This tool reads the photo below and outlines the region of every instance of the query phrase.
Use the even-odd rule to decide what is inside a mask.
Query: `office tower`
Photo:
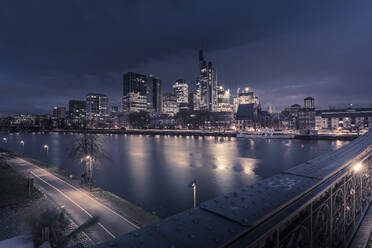
[[[123,111],[127,112],[131,112],[150,111],[160,112],[161,108],[161,80],[154,77],[131,72],[129,72],[123,75],[123,92],[122,107]]]
[[[150,98],[152,104],[151,108],[156,112],[160,113],[162,105],[161,104],[161,97],[162,99],[161,92],[161,80],[153,77],[150,77],[150,84],[149,88],[152,89],[152,98]]]
[[[66,108],[64,107],[54,107],[53,110],[53,117],[58,119],[62,119],[66,117]]]
[[[69,103],[69,115],[72,117],[85,117],[86,115],[86,101],[78,100],[70,100]]]
[[[86,96],[86,111],[88,116],[93,117],[98,117],[107,116],[108,114],[108,98],[107,96],[103,94],[93,93],[88,93]]]
[[[217,92],[218,88],[217,74],[215,70],[212,65],[212,61],[207,63],[204,59],[202,50],[199,51],[199,56],[200,74],[197,81],[197,90],[199,95],[200,101],[200,109],[206,111],[212,111],[210,112],[216,111],[217,101]]]
[[[217,102],[216,111],[219,112],[231,112],[232,110],[232,108],[230,102],[230,90],[228,89],[226,90],[222,87],[224,86],[219,86],[218,91],[217,98]]]
[[[147,111],[148,106],[147,105],[147,76],[137,73],[129,72],[123,75],[123,87],[122,110],[125,112],[134,112]]]
[[[168,114],[173,115],[177,114],[179,109],[176,95],[172,93],[167,93],[163,95],[162,104],[162,112]]]
[[[179,79],[173,84],[173,89],[175,97],[176,95],[178,105],[180,110],[184,109],[188,109],[188,101],[189,103],[188,94],[188,85],[184,79]]]

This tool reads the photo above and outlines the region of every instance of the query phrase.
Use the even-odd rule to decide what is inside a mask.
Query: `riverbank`
[[[9,157],[16,158],[21,158],[52,173],[55,176],[67,182],[77,188],[82,189],[89,193],[89,195],[101,203],[116,211],[140,226],[145,226],[153,223],[160,220],[160,218],[154,214],[146,211],[142,208],[133,204],[126,200],[116,195],[97,186],[93,186],[91,192],[88,185],[80,185],[80,178],[78,178],[61,169],[53,167],[47,164],[37,160],[31,158],[25,157],[21,157],[20,155],[6,151]]]
[[[46,212],[51,213],[61,213],[64,211],[42,192],[31,186],[29,190],[28,180],[18,173],[6,163],[5,159],[1,155],[0,160],[0,240],[7,240],[17,236],[24,235],[32,233],[34,240],[37,239],[38,233],[34,231],[41,222],[46,222],[42,217]],[[64,216],[63,223],[56,232],[59,237],[65,236],[77,228],[77,226],[68,216]],[[69,241],[68,245],[71,246],[79,245],[81,247],[89,247],[93,245],[92,241],[88,237],[85,233],[79,233]]]
[[[130,129],[126,130],[122,129],[95,129],[73,130],[68,130],[56,129],[54,130],[41,130],[37,131],[27,130],[22,130],[22,132],[37,133],[86,133],[84,132],[95,134],[108,134],[139,135],[153,135],[151,136],[160,135],[183,136],[206,137],[237,137],[237,131],[213,131],[191,130],[183,130],[155,129]],[[328,134],[306,135],[295,135],[294,139],[307,140],[345,140],[350,141],[358,137],[358,135],[353,133],[350,134],[346,133],[337,134],[339,133],[335,133],[333,134]],[[4,133],[8,130],[3,130]]]

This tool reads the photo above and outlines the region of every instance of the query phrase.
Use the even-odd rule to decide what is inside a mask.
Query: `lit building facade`
[[[213,112],[216,111],[217,105],[217,94],[218,86],[217,75],[216,71],[212,65],[212,61],[207,63],[204,59],[202,50],[200,49],[199,54],[200,74],[197,81],[197,94],[199,98],[199,108],[200,110]]]
[[[222,87],[224,86],[219,86],[218,90],[217,99],[217,104],[216,111],[219,112],[231,112],[232,110],[231,104],[230,101],[230,90],[228,89],[226,90]]]
[[[257,107],[259,104],[259,98],[248,88],[246,88],[242,90],[239,87],[237,90],[237,96],[235,99],[234,97],[233,106],[234,113],[237,113],[239,105],[242,104],[253,104]]]
[[[179,79],[173,84],[172,88],[173,86],[174,96],[175,94],[177,98],[177,102],[180,104],[183,103],[187,104],[188,102],[188,85],[184,79]]]
[[[147,100],[147,76],[137,73],[129,72],[124,74],[123,79],[123,89],[122,108],[123,112],[134,112],[147,111],[148,107]]]
[[[92,93],[88,93],[86,96],[86,112],[89,117],[98,117],[107,116],[108,114],[108,108],[109,102],[108,97],[104,94]]]
[[[324,110],[320,110],[316,111],[315,124],[317,130],[323,130],[321,129],[332,130],[358,130],[372,128],[372,108],[349,108],[347,109],[340,109]]]
[[[177,114],[179,110],[178,105],[177,99],[176,95],[175,95],[171,93],[167,93],[163,95],[162,102],[162,113],[173,115]]]
[[[139,112],[143,111],[160,112],[161,108],[161,80],[154,77],[136,73],[132,72],[129,72],[123,75],[123,87],[122,110],[125,112]]]

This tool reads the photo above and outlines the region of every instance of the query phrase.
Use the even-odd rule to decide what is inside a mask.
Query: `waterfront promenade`
[[[61,177],[59,177],[42,168],[19,157],[10,157],[5,153],[0,153],[0,159],[4,159],[8,164],[18,172],[25,177],[30,177],[34,178],[35,185],[41,192],[45,194],[57,204],[61,208],[65,210],[70,218],[79,226],[95,215],[99,218],[98,224],[91,227],[86,231],[86,233],[92,241],[96,244],[106,241],[140,228],[141,224],[129,217],[115,210],[93,197],[87,190],[80,188]]]

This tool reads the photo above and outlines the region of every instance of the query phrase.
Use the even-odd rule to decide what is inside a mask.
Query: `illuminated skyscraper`
[[[161,108],[161,80],[154,77],[131,72],[129,72],[123,75],[123,91],[122,108],[124,112],[130,112],[151,111],[160,112]]]
[[[123,75],[123,87],[122,110],[125,112],[134,112],[147,111],[148,106],[147,105],[147,76],[137,73],[129,72]]]
[[[104,116],[108,115],[108,98],[107,96],[103,94],[93,93],[88,93],[86,96],[86,109],[87,115],[91,117]]]
[[[217,104],[216,111],[219,112],[231,112],[232,110],[232,108],[230,102],[230,90],[228,89],[226,90],[222,87],[224,86],[219,86],[218,90],[217,99]]]
[[[174,115],[178,113],[179,109],[176,95],[172,93],[166,93],[163,95],[162,104],[162,112],[170,115]]]
[[[216,111],[217,105],[217,93],[218,87],[217,74],[215,70],[212,66],[212,62],[207,63],[204,59],[202,50],[200,49],[199,54],[200,74],[197,81],[197,93],[199,94],[200,102],[200,110],[209,111],[213,112]]]
[[[179,109],[188,109],[188,101],[189,103],[188,94],[188,85],[184,79],[179,79],[173,84],[173,89],[175,97],[176,96]]]

